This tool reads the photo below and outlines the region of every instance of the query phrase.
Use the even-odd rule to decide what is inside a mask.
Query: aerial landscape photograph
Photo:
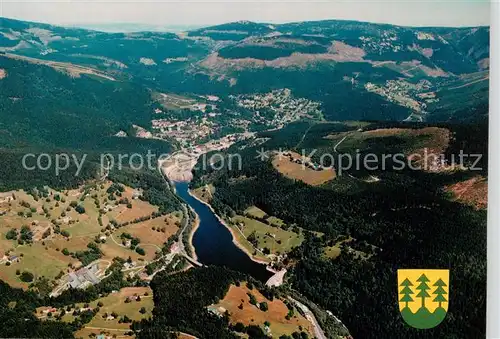
[[[0,1],[0,338],[275,339],[469,339],[486,338],[488,161],[490,66],[490,2],[485,0],[456,2],[386,1],[341,2],[233,1],[73,1]]]

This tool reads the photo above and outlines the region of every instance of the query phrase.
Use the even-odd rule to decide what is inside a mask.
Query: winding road
[[[292,298],[293,297],[288,297],[296,306],[302,310],[306,317],[309,322],[313,325],[315,337],[318,339],[327,339],[327,338],[323,330],[322,330],[313,313],[307,306]]]
[[[183,217],[182,221],[181,230],[179,234],[177,243],[178,253],[182,255],[192,264],[202,267],[204,265],[195,259],[188,255],[185,249],[183,238],[184,233],[190,222],[190,219],[188,209],[186,205],[183,201],[179,201],[183,210]],[[162,176],[167,186],[175,193],[175,188],[173,188],[173,185],[163,171],[161,161],[158,164],[158,170]]]
[[[337,153],[337,148],[349,135],[348,133],[345,137],[344,135],[344,138],[343,138],[334,146],[333,151]]]

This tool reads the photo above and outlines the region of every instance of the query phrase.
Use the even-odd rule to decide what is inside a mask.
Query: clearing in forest
[[[304,159],[300,154],[293,152],[286,152],[282,155],[276,155],[273,159],[272,164],[275,169],[286,177],[292,179],[301,181],[309,185],[316,186],[323,184],[331,180],[335,179],[336,175],[335,169],[331,168],[322,168],[318,165],[307,159]]]
[[[289,227],[285,229],[267,224],[258,220],[241,216],[236,216],[231,219],[231,223],[241,231],[247,240],[243,242],[243,245],[253,252],[255,248],[267,254],[277,255],[290,252],[294,248],[300,246],[300,245],[304,239],[304,236],[298,227]]]
[[[228,311],[230,315],[230,321],[233,325],[239,322],[246,326],[251,325],[255,325],[264,328],[264,322],[269,321],[270,335],[274,338],[278,338],[283,335],[290,335],[295,332],[308,332],[311,338],[313,333],[311,323],[305,318],[291,305],[288,306],[280,299],[275,298],[271,301],[266,298],[255,288],[250,289],[243,283],[239,286],[231,285],[226,296],[215,305],[208,307],[215,312],[223,312]],[[268,311],[264,311],[258,306],[263,302],[267,303]],[[256,298],[257,305],[250,304],[250,299],[249,294]]]

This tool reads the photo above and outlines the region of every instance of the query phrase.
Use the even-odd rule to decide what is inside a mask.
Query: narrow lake
[[[241,250],[232,242],[232,235],[228,229],[223,225],[213,213],[209,207],[192,197],[188,192],[188,183],[181,183],[177,182],[175,186],[177,193],[186,203],[190,205],[200,218],[200,224],[193,237],[193,244],[199,261],[206,265],[210,265],[225,266],[231,269],[248,274],[261,281],[265,282],[273,274],[266,269],[265,265],[254,262]]]

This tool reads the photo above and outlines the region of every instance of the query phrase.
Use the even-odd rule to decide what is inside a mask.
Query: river
[[[265,282],[272,276],[271,272],[267,270],[265,265],[257,263],[249,258],[247,254],[237,247],[232,240],[232,235],[228,229],[224,226],[214,214],[209,207],[192,197],[189,193],[188,183],[182,182],[176,182],[175,186],[177,194],[196,212],[200,220],[200,224],[193,237],[193,244],[199,261],[206,265],[210,265],[225,266],[231,269],[245,273],[250,275],[256,279]]]

